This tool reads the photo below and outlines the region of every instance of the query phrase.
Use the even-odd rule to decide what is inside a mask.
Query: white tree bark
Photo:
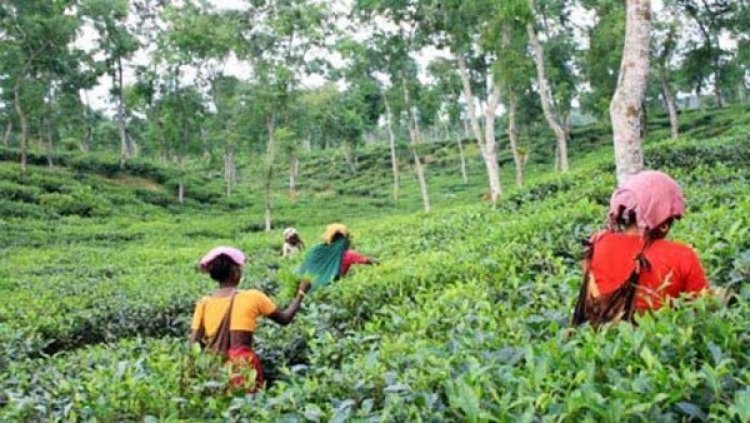
[[[407,122],[410,138],[410,147],[414,160],[415,170],[418,180],[423,201],[423,205],[425,213],[429,213],[431,209],[431,205],[428,187],[420,157],[417,152],[416,146],[419,142],[419,136],[418,129],[416,126],[416,117],[412,107],[410,95],[406,85],[405,75],[402,79],[402,87],[404,96],[405,106],[407,113]]]
[[[21,170],[23,174],[26,171],[27,157],[28,131],[28,125],[25,113],[23,111],[20,100],[20,80],[18,80],[14,86],[14,107],[19,119],[21,127],[21,140],[20,144],[21,152]]]
[[[267,128],[269,136],[267,145],[266,158],[266,175],[264,183],[265,187],[264,192],[265,226],[265,231],[269,233],[272,229],[272,194],[271,189],[274,167],[273,165],[275,157],[275,140],[274,133],[275,129],[274,118],[269,118],[267,124]]]
[[[132,152],[130,148],[130,142],[129,144],[125,118],[125,108],[123,90],[123,74],[121,61],[118,58],[118,67],[115,74],[113,72],[113,82],[118,90],[117,118],[119,135],[120,135],[121,145],[121,152],[120,163],[122,167],[129,158],[132,158]]]
[[[3,139],[3,144],[5,148],[9,148],[9,143],[11,132],[12,134],[12,130],[13,124],[12,126],[12,121],[9,120],[6,126]]]
[[[181,179],[178,186],[178,202],[181,204],[185,203],[184,202],[184,183],[182,179]]]
[[[661,93],[667,109],[670,123],[671,135],[671,139],[677,139],[679,136],[679,124],[677,112],[673,94],[671,90],[668,78],[666,74],[666,70],[662,69],[661,72]]]
[[[224,157],[224,175],[226,187],[226,192],[227,198],[231,196],[235,178],[234,152],[232,148],[226,146]]]
[[[178,155],[177,160],[178,167],[180,174],[178,185],[178,200],[179,204],[183,204],[184,202],[185,187],[184,182],[184,158]]]
[[[463,146],[463,141],[461,136],[460,131],[456,131],[456,139],[458,146],[460,162],[460,167],[462,179],[464,185],[468,184],[468,176],[466,164],[465,154]]]
[[[54,163],[52,155],[54,150],[52,128],[52,123],[49,119],[45,119],[46,123],[46,141],[44,144],[48,167],[53,167]]]
[[[610,115],[612,123],[617,179],[620,184],[627,180],[631,176],[641,171],[643,167],[643,155],[640,136],[641,128],[640,115],[647,84],[649,69],[649,46],[651,23],[651,9],[650,0],[627,0],[626,11],[626,29],[624,46],[617,87],[610,105]]]
[[[495,85],[487,101],[485,112],[485,133],[483,134],[474,103],[475,99],[472,92],[469,74],[464,58],[461,54],[457,54],[457,60],[459,67],[459,73],[462,81],[463,93],[467,103],[467,110],[472,129],[480,151],[484,160],[487,171],[490,191],[490,199],[494,205],[502,194],[502,188],[499,176],[499,167],[497,163],[496,150],[496,146],[494,136],[494,127],[495,113],[499,99],[499,88]],[[491,113],[486,113],[489,108],[493,108]]]
[[[400,191],[399,182],[399,176],[398,159],[397,157],[395,135],[392,126],[392,113],[389,102],[385,93],[381,93],[386,110],[386,123],[389,139],[389,143],[393,178],[394,182],[393,189],[393,198],[398,200]]]
[[[745,83],[743,79],[738,82],[737,87],[737,99],[739,103],[744,104],[747,102],[747,95]]]
[[[523,185],[524,179],[523,173],[525,164],[521,156],[518,145],[517,114],[517,100],[515,94],[509,88],[508,93],[508,125],[507,132],[515,166],[515,178],[516,186],[520,187]]]
[[[496,204],[498,199],[502,194],[502,189],[499,176],[499,169],[495,136],[495,118],[500,96],[500,86],[496,83],[493,88],[484,110],[485,124],[485,152],[485,162],[488,174],[490,187],[490,198],[493,204]]]
[[[515,93],[511,84],[506,81],[505,85],[508,105],[508,122],[507,133],[515,167],[515,182],[518,187],[523,186],[523,171],[524,163],[521,157],[518,146],[517,113],[517,99]],[[511,27],[508,25],[504,25],[502,31],[502,48],[508,51],[511,47]]]
[[[289,195],[292,200],[297,199],[297,193],[296,182],[299,169],[299,160],[297,156],[293,155],[290,160],[289,188]]]
[[[555,134],[559,159],[560,171],[565,172],[569,171],[569,166],[567,148],[567,134],[563,127],[559,118],[553,110],[551,90],[549,82],[546,76],[544,57],[544,51],[534,28],[533,23],[527,23],[527,29],[528,37],[534,54],[533,54],[537,75],[538,90],[542,105],[543,113],[548,124]]]

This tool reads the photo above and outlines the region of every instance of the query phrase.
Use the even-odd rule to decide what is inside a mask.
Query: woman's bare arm
[[[296,295],[292,302],[283,310],[276,310],[268,316],[273,321],[283,326],[290,324],[301,307],[302,299],[310,288],[311,285],[309,281],[301,281]]]

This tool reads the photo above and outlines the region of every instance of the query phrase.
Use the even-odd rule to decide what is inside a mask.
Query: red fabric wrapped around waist
[[[244,347],[231,348],[227,351],[228,363],[232,368],[233,372],[231,379],[231,388],[238,389],[246,388],[248,393],[253,393],[264,387],[265,379],[260,358],[251,347],[243,346]],[[253,387],[246,387],[246,379],[243,374],[243,370],[247,365],[251,366],[255,371],[255,382]]]

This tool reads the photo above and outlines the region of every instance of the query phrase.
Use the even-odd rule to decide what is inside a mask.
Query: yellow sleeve
[[[201,298],[196,304],[191,325],[191,330],[198,330],[204,317],[205,302],[205,298]]]
[[[255,300],[257,309],[259,315],[266,316],[272,314],[277,308],[273,301],[264,293],[258,290],[254,291],[255,295]]]

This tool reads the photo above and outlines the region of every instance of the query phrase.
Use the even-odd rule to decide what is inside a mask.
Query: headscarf
[[[323,236],[323,241],[327,244],[331,244],[335,235],[339,234],[343,236],[344,238],[348,238],[350,234],[348,228],[344,225],[340,223],[334,223],[328,225],[325,230]]]
[[[209,266],[215,259],[221,255],[225,255],[236,264],[243,268],[246,259],[243,252],[235,248],[226,246],[219,246],[209,251],[199,262],[199,266],[202,271],[208,271]]]
[[[283,237],[286,241],[287,240],[294,235],[297,235],[298,233],[296,229],[292,227],[287,227],[283,232]]]
[[[662,172],[654,171],[643,171],[631,177],[614,192],[610,200],[609,223],[611,227],[615,227],[617,223],[617,218],[621,208],[627,213],[631,211],[635,213],[637,226],[644,231],[653,230],[671,218],[681,218],[685,211],[685,200],[680,186],[670,177]]]

